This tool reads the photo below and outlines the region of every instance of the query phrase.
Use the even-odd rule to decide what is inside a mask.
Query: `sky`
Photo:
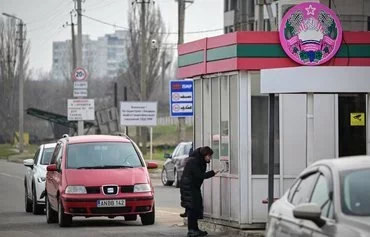
[[[29,39],[31,44],[30,58],[30,68],[37,70],[50,71],[52,66],[52,41],[63,41],[71,38],[71,31],[70,27],[62,27],[67,22],[71,22],[70,11],[74,9],[74,0],[0,0],[0,12],[3,12],[15,15],[23,20],[26,25],[27,31],[27,39]],[[218,35],[223,34],[223,0],[195,0],[193,4],[187,4],[185,19],[185,42]],[[98,19],[102,21],[125,27],[128,25],[127,16],[130,9],[132,0],[85,0],[82,6],[84,15]],[[155,0],[155,4],[160,8],[164,22],[168,32],[177,32],[177,4],[176,0]],[[119,29],[99,23],[83,17],[82,20],[82,26],[83,34],[89,34],[91,39],[95,39],[100,36],[111,33]],[[177,34],[170,34],[166,43],[177,43]],[[192,32],[214,30],[206,33],[192,33]],[[78,19],[74,16],[74,24]],[[178,54],[175,50],[173,54]]]

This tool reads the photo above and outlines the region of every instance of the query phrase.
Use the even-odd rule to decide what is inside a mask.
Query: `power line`
[[[117,28],[123,29],[127,31],[129,31],[129,28],[127,27],[122,26],[110,23],[107,22],[93,17],[88,16],[84,14],[81,14],[82,16],[86,18],[97,22],[103,24]],[[216,28],[218,29],[212,29],[204,30],[194,31],[186,32],[183,34],[195,34],[206,33],[219,31],[224,29],[222,28]],[[159,34],[179,34],[176,32],[162,32]]]

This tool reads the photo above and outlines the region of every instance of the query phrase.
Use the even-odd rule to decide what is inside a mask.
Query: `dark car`
[[[181,178],[182,173],[185,165],[186,160],[189,156],[189,152],[190,153],[193,147],[192,142],[180,142],[176,147],[172,154],[165,154],[164,157],[167,158],[163,166],[162,172],[161,175],[161,180],[163,184],[163,185],[168,186],[175,185],[175,187],[179,187],[179,181]]]
[[[278,200],[274,202],[270,209],[268,225],[266,231],[266,237],[277,237],[286,236],[299,237],[303,236],[308,237],[342,236],[361,237],[370,236],[370,156],[353,157],[323,160],[317,162],[303,171],[296,180],[288,191]]]

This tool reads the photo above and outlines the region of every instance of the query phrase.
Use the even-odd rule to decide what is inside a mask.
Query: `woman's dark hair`
[[[200,154],[204,157],[208,155],[213,155],[213,150],[208,146],[204,146],[206,147],[201,147],[200,150]]]

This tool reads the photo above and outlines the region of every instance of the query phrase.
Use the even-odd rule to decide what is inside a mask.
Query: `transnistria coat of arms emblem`
[[[342,39],[342,28],[339,19],[334,12],[323,4],[312,2],[305,2],[297,5],[291,8],[284,16],[281,22],[279,35],[282,47],[289,57],[298,63],[304,65],[319,65],[324,63],[331,59],[336,54],[340,47]]]

